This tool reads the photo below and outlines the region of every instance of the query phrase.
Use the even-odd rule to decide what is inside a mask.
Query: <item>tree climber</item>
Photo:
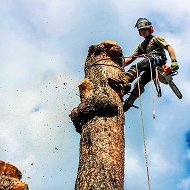
[[[145,18],[139,18],[136,23],[135,27],[137,27],[140,36],[144,37],[144,41],[138,45],[131,57],[129,57],[125,58],[125,66],[127,66],[135,60],[140,56],[143,55],[147,55],[147,58],[146,56],[139,62],[135,65],[132,65],[128,71],[126,73],[126,77],[129,83],[133,82],[137,77],[137,70],[139,75],[140,74],[141,74],[139,80],[140,93],[141,95],[144,91],[144,87],[147,83],[151,81],[151,71],[153,80],[156,76],[156,74],[155,70],[156,66],[160,66],[165,65],[167,58],[164,50],[167,50],[171,59],[171,69],[174,70],[178,70],[179,66],[177,62],[175,52],[174,50],[162,37],[158,36],[153,36],[152,34],[154,31],[154,27],[153,29],[152,23]],[[132,91],[128,98],[125,100],[124,105],[124,111],[126,111],[131,107],[132,107],[134,102],[139,96],[139,94],[138,83],[136,82]],[[149,69],[152,68],[152,71]],[[151,62],[151,67],[150,65]]]

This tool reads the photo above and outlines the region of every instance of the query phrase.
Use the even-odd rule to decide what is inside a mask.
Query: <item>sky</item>
[[[84,64],[89,46],[98,44],[107,39],[116,41],[121,47],[125,56],[130,56],[138,44],[143,40],[134,26],[138,18],[145,17],[151,21],[155,30],[154,35],[162,36],[175,50],[180,67],[178,75],[174,77],[174,81],[182,92],[184,98],[179,100],[167,85],[162,85],[162,97],[158,98],[154,89],[156,116],[154,120],[152,116],[152,98],[151,84],[148,84],[142,97],[142,107],[147,149],[151,189],[158,190],[190,190],[190,184],[190,100],[190,82],[189,77],[190,67],[189,60],[190,38],[190,5],[188,0],[181,1],[177,0],[158,0],[153,2],[149,0],[93,0],[89,1],[85,0],[1,0],[0,5],[0,159],[11,163],[20,169],[23,174],[22,180],[29,185],[30,190],[73,190],[78,168],[80,135],[77,133],[68,115],[72,109],[80,103],[78,85],[84,78]],[[125,190],[144,190],[148,189],[147,182],[140,114],[137,109],[130,109],[125,115]],[[140,104],[138,99],[136,105]],[[168,56],[168,65],[170,61]]]

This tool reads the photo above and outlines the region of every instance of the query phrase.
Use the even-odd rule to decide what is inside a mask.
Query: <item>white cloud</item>
[[[159,173],[159,175],[161,175],[168,172],[172,170],[173,166],[168,159],[165,158],[164,155],[158,154],[160,153],[153,152],[153,155],[151,152],[150,156],[151,155],[150,157],[152,169],[154,173]]]
[[[190,178],[189,177],[187,178],[182,179],[179,185],[178,186],[183,190],[189,190],[190,188]]]
[[[130,173],[132,174],[131,177],[132,178],[138,174],[139,176],[143,173],[143,169],[140,167],[142,167],[141,164],[141,160],[138,154],[136,154],[136,152],[129,148],[127,148],[125,156],[126,158],[125,167],[126,173]]]
[[[2,149],[4,153],[4,154],[9,155],[7,154],[14,155],[17,151],[18,150],[23,148],[23,147],[21,143],[20,141],[19,143],[18,137],[15,136],[13,132],[12,132],[7,129],[6,130],[7,126],[5,126],[5,122],[4,122],[2,123],[1,124],[1,129],[0,138],[0,142]],[[6,125],[9,125],[9,122],[6,122]]]
[[[189,188],[189,178],[185,178],[186,172],[183,156],[189,157],[189,152],[184,154],[184,134],[189,128],[188,106],[189,102],[189,66],[188,62],[189,38],[189,1],[168,0],[170,1],[159,0],[153,4],[151,0],[139,1],[122,0],[114,1],[84,1],[40,0],[26,1],[22,0],[15,2],[9,0],[0,2],[0,15],[2,19],[0,33],[1,37],[0,50],[1,65],[0,86],[1,99],[0,104],[1,131],[0,138],[2,147],[0,159],[11,161],[24,171],[25,177],[31,177],[28,181],[31,189],[40,190],[44,189],[45,185],[50,189],[63,187],[67,189],[73,189],[77,169],[79,153],[79,137],[70,121],[68,115],[70,111],[79,101],[77,85],[80,81],[88,46],[106,37],[110,37],[122,44],[125,55],[132,53],[137,43],[142,40],[134,27],[137,17],[148,17],[151,21],[155,22],[156,34],[162,35],[175,47],[180,66],[179,75],[173,79],[184,95],[183,99],[179,101],[168,87],[164,86],[162,99],[157,100],[157,119],[152,122],[150,93],[143,94],[144,100],[144,114],[149,160],[151,170],[153,187],[167,190],[177,190],[177,181],[182,178],[180,185],[185,190]],[[142,147],[143,143],[140,129],[136,127],[140,124],[139,114],[133,109],[127,115],[127,121],[131,128],[127,126],[126,133],[127,140],[125,169],[126,175],[125,186],[139,189],[146,185],[146,170]],[[161,182],[167,177],[169,183],[166,189]],[[169,30],[168,25],[174,30]],[[81,69],[81,73],[76,72]]]
[[[80,15],[79,13],[81,9],[81,7],[80,3],[72,0],[70,1],[53,0],[44,1],[46,0],[39,1],[33,0],[35,1],[27,1],[21,0],[20,2],[23,10],[26,12],[28,22],[30,22],[38,32],[42,31],[47,34],[51,36],[49,37],[61,36],[75,29],[75,24],[79,21]]]
[[[1,159],[10,162],[19,168],[23,173],[23,181],[28,182],[31,188],[36,188],[36,185],[40,187],[44,183],[52,183],[49,180],[53,174],[52,172],[56,171],[58,176],[60,172],[63,178],[63,179],[72,178],[68,184],[73,183],[74,176],[76,172],[70,175],[69,168],[76,166],[72,171],[78,170],[76,162],[72,163],[79,158],[74,155],[78,152],[78,147],[72,143],[78,142],[79,138],[75,131],[74,126],[70,125],[69,113],[72,107],[77,104],[79,97],[75,94],[78,93],[77,84],[79,83],[78,78],[69,78],[61,74],[54,75],[51,74],[44,77],[41,83],[36,83],[31,86],[27,86],[23,88],[3,88],[2,98],[0,103],[1,123],[0,143],[3,148],[1,151]],[[67,163],[71,155],[73,159]],[[37,179],[41,180],[36,184]]]
[[[125,155],[125,188],[128,189],[134,189],[139,188],[139,186],[138,184],[141,184],[141,188],[145,188],[146,186],[147,180],[146,167],[145,163],[144,156],[143,154],[139,154],[139,152],[136,152],[135,148],[134,150],[129,147],[127,147]],[[137,182],[138,180],[138,183]]]
[[[190,101],[189,97],[190,89],[190,81],[188,81],[184,80],[180,82],[180,89],[181,87],[180,91],[181,90],[183,94],[183,102],[187,105],[189,105]]]

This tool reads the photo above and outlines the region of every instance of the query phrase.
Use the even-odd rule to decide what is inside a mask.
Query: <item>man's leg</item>
[[[127,110],[131,107],[136,107],[133,105],[135,101],[139,96],[140,95],[144,92],[144,87],[147,83],[151,81],[151,76],[150,65],[147,65],[150,67],[144,67],[145,69],[144,73],[141,76],[139,80],[139,86],[137,81],[136,84],[135,82],[134,88],[129,96],[126,100],[124,104],[124,112],[129,111]],[[155,77],[155,69],[153,66],[152,74],[153,80]],[[139,68],[142,69],[142,67]],[[139,89],[140,86],[140,91]]]
[[[138,83],[136,83],[134,88],[129,96],[125,101],[123,106],[124,112],[128,111],[130,107],[137,107],[133,105],[135,101],[139,96],[140,93],[141,95],[144,91],[144,87],[143,85],[139,83],[139,85],[138,87]],[[140,90],[139,92],[139,88],[140,86]]]
[[[121,94],[127,94],[131,89],[131,83],[136,79],[137,75],[136,65],[132,65],[128,71],[123,75],[118,77],[118,79],[109,78],[108,80],[108,84],[114,89],[118,91],[122,91],[123,93]],[[139,68],[140,66],[142,64],[139,64]],[[137,71],[140,73],[140,70]]]
[[[128,69],[130,70],[126,71],[126,79],[127,77],[129,81],[132,82],[137,78],[137,71],[139,76],[141,72],[144,71],[149,71],[150,69],[150,64],[149,59],[146,58],[137,63],[137,65],[133,65]]]

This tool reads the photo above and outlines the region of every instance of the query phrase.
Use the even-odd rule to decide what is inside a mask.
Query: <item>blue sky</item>
[[[122,48],[125,56],[129,56],[142,40],[134,27],[136,20],[140,17],[146,17],[153,23],[155,30],[155,35],[163,36],[175,49],[180,67],[179,74],[173,79],[183,93],[183,99],[179,101],[168,86],[162,85],[163,98],[156,98],[156,119],[152,119],[151,85],[146,85],[146,90],[142,97],[144,122],[148,154],[151,187],[155,190],[190,190],[190,113],[189,109],[190,103],[190,81],[189,75],[190,69],[189,58],[190,40],[189,36],[190,30],[190,5],[188,1],[170,0],[166,1],[162,0],[154,1],[146,0],[142,1],[138,0],[100,0],[83,1],[65,0],[7,0],[0,2],[0,85],[0,125],[1,129],[0,136],[0,159],[11,163],[18,167],[23,173],[23,181],[27,182],[31,190],[73,190],[78,166],[80,136],[75,130],[68,116],[71,109],[79,103],[79,94],[77,86],[84,77],[84,62],[90,45],[100,43],[106,39],[115,40]],[[125,155],[125,190],[147,190],[147,184],[140,116],[138,110],[132,109],[125,116],[125,140],[126,146]]]

